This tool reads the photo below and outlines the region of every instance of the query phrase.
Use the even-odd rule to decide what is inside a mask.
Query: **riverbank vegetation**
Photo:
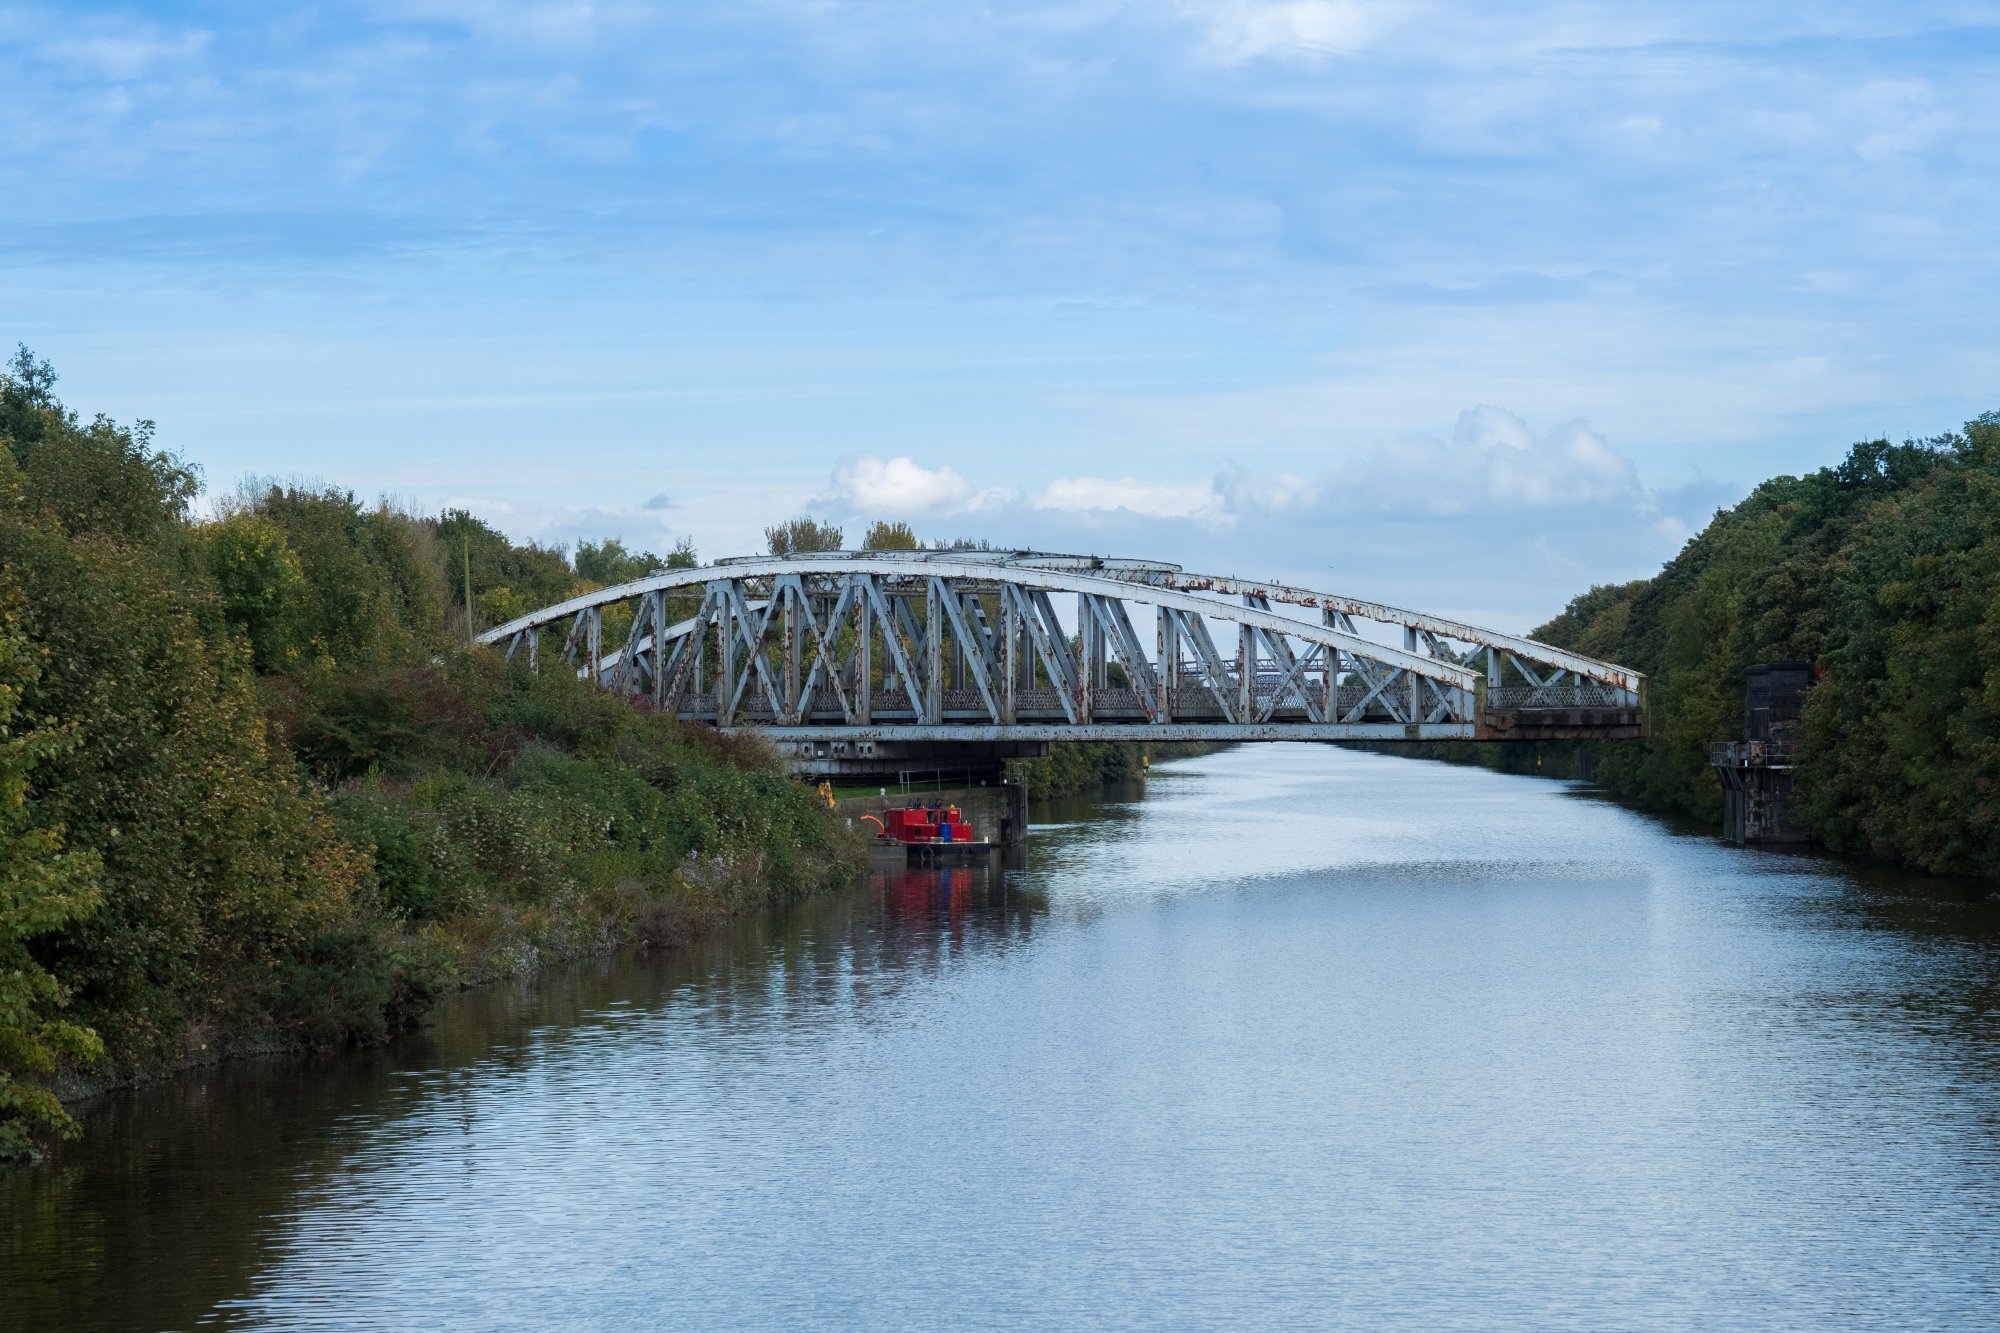
[[[1227,743],[1193,742],[1055,742],[1045,757],[1007,761],[1009,779],[1025,783],[1032,798],[1039,799],[1075,795],[1143,778],[1150,764],[1215,752],[1229,747]]]
[[[759,745],[684,726],[592,691],[561,670],[535,675],[486,651],[464,651],[469,629],[662,565],[695,563],[686,546],[664,558],[608,542],[563,552],[516,544],[463,511],[427,518],[331,489],[254,483],[199,517],[197,476],[151,444],[150,426],[81,419],[53,396],[54,372],[23,352],[0,380],[0,1018],[0,1156],[74,1127],[59,1096],[244,1049],[323,1048],[377,1040],[420,1019],[442,990],[626,940],[672,940],[722,915],[854,873],[856,853],[849,836]]]
[[[1026,784],[1030,798],[1042,799],[1072,795],[1142,778],[1150,758],[1148,745],[1130,742],[1060,742],[1052,744],[1048,756],[1007,761],[1009,779]]]
[[[1591,588],[1531,635],[1539,640],[1647,672],[1654,736],[1646,742],[1439,748],[1498,767],[1563,776],[1589,774],[1610,791],[1645,808],[1719,819],[1720,789],[1708,761],[1709,742],[1741,736],[1744,667],[1777,659],[1801,659],[1815,666],[1796,775],[1804,822],[1822,845],[1940,873],[2000,877],[2000,413],[1927,441],[1857,443],[1841,463],[1804,476],[1774,478],[1716,517],[1653,579]]]

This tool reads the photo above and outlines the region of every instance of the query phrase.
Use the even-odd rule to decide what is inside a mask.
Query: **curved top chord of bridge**
[[[1266,582],[1190,573],[1175,564],[1041,553],[956,550],[819,553],[726,560],[706,568],[665,570],[535,611],[479,636],[535,667],[546,650],[602,686],[640,696],[684,719],[770,732],[796,754],[873,756],[881,742],[1021,744],[1020,753],[1054,740],[1519,740],[1638,737],[1647,734],[1644,678],[1637,672],[1512,635],[1353,598]],[[1150,611],[1151,652],[1130,609]]]

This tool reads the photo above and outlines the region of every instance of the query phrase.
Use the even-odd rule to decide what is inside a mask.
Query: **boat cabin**
[[[880,839],[893,842],[910,843],[964,843],[974,841],[973,829],[956,805],[933,803],[891,808],[881,812],[882,828]]]

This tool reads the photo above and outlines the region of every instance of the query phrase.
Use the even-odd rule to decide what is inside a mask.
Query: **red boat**
[[[886,809],[879,815],[863,815],[862,819],[878,826],[877,844],[881,846],[905,846],[917,851],[945,854],[979,854],[989,850],[992,844],[978,839],[958,806],[933,801]]]

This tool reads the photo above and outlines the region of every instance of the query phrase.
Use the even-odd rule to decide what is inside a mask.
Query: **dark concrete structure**
[[[1710,756],[1724,790],[1723,837],[1738,845],[1804,843],[1810,839],[1793,814],[1793,758],[1802,734],[1803,698],[1813,679],[1809,662],[1779,661],[1746,668],[1744,740],[1715,742]]]

